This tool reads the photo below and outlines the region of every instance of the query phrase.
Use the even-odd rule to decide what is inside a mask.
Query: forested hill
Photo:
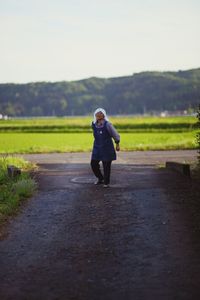
[[[11,116],[50,116],[55,115],[59,116],[66,115],[83,115],[92,113],[98,107],[104,107],[111,114],[129,114],[169,110],[168,111],[186,110],[190,108],[196,108],[200,102],[200,68],[186,71],[170,72],[143,72],[124,77],[103,79],[94,77],[78,81],[68,82],[64,81],[60,82],[39,82],[23,84],[0,84],[0,114],[5,114]]]

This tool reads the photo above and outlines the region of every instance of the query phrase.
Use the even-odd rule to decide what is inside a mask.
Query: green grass
[[[20,158],[13,157],[9,156],[2,156],[0,159],[0,225],[4,221],[6,217],[12,214],[16,211],[20,204],[23,199],[25,199],[33,194],[37,187],[36,182],[29,176],[29,171],[36,167],[34,165]],[[7,173],[7,165],[14,165],[22,170],[22,174],[14,178],[10,178]]]
[[[92,117],[85,116],[87,117],[44,118],[30,119],[22,119],[0,120],[0,132],[41,132],[58,132],[63,133],[78,132],[91,132],[91,125]],[[195,117],[168,117],[164,118],[158,117],[127,117],[111,117],[110,120],[119,132],[155,132],[170,131],[182,132],[187,131],[194,130],[196,122]]]
[[[21,153],[64,152],[87,151],[91,151],[93,142],[93,138],[91,126],[92,116],[84,117],[71,117],[49,118],[22,119],[0,120],[0,153]],[[110,120],[119,132],[121,136],[121,150],[139,150],[192,149],[196,148],[195,137],[197,130],[195,117],[168,117],[164,118],[160,117],[111,117]]]
[[[93,143],[93,137],[92,133],[22,133],[0,133],[0,153],[35,153],[62,152],[91,151]],[[191,132],[177,133],[157,133],[153,132],[143,133],[121,133],[121,151],[129,150],[127,151],[136,150],[151,150],[182,149],[192,149],[196,148],[195,139],[195,131],[189,131]]]
[[[132,133],[122,134],[122,150],[127,150],[129,151],[134,150],[164,150],[187,149],[194,149],[198,146],[196,146],[194,135],[195,137],[195,132],[191,131],[193,132],[177,133],[138,133],[140,134]]]
[[[51,125],[65,125],[70,124],[75,125],[86,125],[90,124],[93,119],[93,116],[88,116],[74,117],[68,116],[70,117],[64,117],[42,118],[38,118],[16,119],[0,120],[0,126],[3,125],[14,125],[12,126],[19,125],[48,125],[50,121]],[[114,123],[127,124],[136,123],[140,124],[147,123],[147,124],[154,123],[179,123],[183,122],[192,123],[196,122],[195,117],[191,116],[181,116],[169,117],[147,116],[123,116],[117,117],[119,116],[112,116],[108,118],[110,119],[109,120]]]

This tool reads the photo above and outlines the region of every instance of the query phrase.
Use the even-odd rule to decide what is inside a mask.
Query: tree
[[[11,116],[15,116],[16,114],[15,107],[12,103],[8,102],[5,107],[3,112],[7,115]]]
[[[67,100],[63,98],[60,100],[60,107],[61,113],[65,113],[64,114],[66,113],[67,105],[68,107]]]
[[[92,78],[71,82],[39,82],[24,84],[0,84],[0,105],[1,109],[0,113],[12,116],[19,116],[42,115],[47,116],[56,115],[60,116],[69,115],[83,115],[91,113],[97,107],[103,107],[108,110],[108,113],[117,114],[129,114],[159,112],[166,110],[171,111],[182,111],[186,110],[195,111],[199,104],[200,86],[200,68],[187,71],[175,72],[143,72],[130,76],[111,78]]]

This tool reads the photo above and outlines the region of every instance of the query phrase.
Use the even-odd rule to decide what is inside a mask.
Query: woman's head
[[[104,114],[100,111],[95,114],[96,120],[100,120],[104,119],[105,115],[104,117]]]
[[[103,120],[104,119],[108,121],[108,119],[106,115],[106,111],[102,108],[99,108],[95,110],[94,115],[94,123],[99,120]]]

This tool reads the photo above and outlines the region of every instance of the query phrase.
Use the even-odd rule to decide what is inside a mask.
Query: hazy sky
[[[102,77],[112,77],[130,75],[136,72],[151,70],[182,70],[200,67],[200,0],[92,0],[0,0],[0,82],[20,82],[74,80],[95,76]]]

